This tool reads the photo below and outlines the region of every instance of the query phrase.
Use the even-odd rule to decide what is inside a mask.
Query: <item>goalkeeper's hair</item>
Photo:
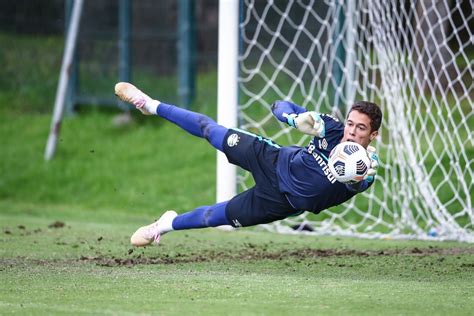
[[[372,132],[373,131],[378,131],[381,125],[382,119],[382,113],[379,106],[376,104],[371,102],[365,101],[356,101],[352,106],[348,114],[355,110],[362,113],[366,114],[371,119],[371,123],[370,123]]]

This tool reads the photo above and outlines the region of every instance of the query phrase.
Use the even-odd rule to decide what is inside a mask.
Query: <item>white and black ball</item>
[[[370,166],[370,159],[365,148],[360,144],[353,142],[342,142],[335,147],[331,152],[328,163],[330,171],[333,174],[337,181],[344,183],[355,183],[363,180]]]

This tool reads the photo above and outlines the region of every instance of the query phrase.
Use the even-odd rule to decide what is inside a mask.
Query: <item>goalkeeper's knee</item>
[[[223,143],[225,136],[229,129],[225,127],[216,123],[215,121],[208,117],[203,115],[203,118],[199,120],[202,135],[212,146],[222,152],[223,150]]]

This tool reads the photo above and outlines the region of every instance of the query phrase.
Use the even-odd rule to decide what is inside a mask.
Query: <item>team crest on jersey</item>
[[[323,140],[319,140],[319,147],[322,149],[326,150],[328,146],[328,144],[325,138],[321,139]]]
[[[229,147],[233,147],[237,145],[240,139],[241,138],[237,135],[239,134],[233,133],[235,134],[231,134],[227,139],[227,143]]]

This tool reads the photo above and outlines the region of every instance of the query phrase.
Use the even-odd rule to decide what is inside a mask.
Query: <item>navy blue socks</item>
[[[172,224],[173,230],[180,230],[197,228],[214,227],[224,225],[230,225],[225,213],[225,207],[228,202],[224,202],[218,203],[212,206],[203,206],[199,207],[192,211],[179,215],[173,220]]]
[[[174,123],[186,131],[195,136],[207,139],[212,146],[221,151],[223,151],[223,141],[228,129],[225,127],[218,124],[213,120],[205,115],[187,110],[171,105],[162,102],[158,107],[157,114],[161,117],[169,121]]]

